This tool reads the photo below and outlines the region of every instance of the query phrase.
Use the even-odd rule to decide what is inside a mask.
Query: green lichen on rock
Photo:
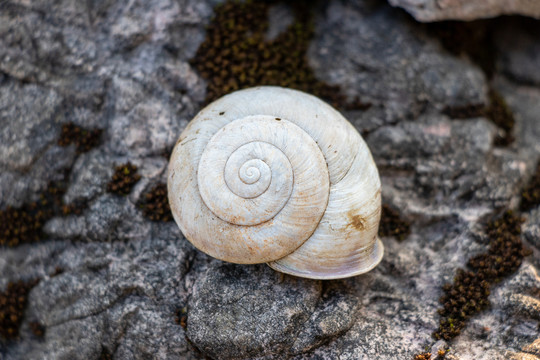
[[[443,286],[444,295],[439,299],[442,306],[438,311],[441,316],[440,325],[433,335],[437,339],[451,340],[460,334],[469,318],[490,306],[488,298],[492,286],[517,270],[521,264],[523,257],[528,254],[521,241],[520,235],[522,219],[508,210],[500,218],[490,221],[486,226],[486,232],[489,239],[489,247],[487,251],[472,258],[468,261],[469,270],[459,269],[452,283]]]
[[[19,329],[22,322],[29,292],[38,283],[38,279],[26,282],[22,281],[13,282],[9,282],[5,291],[0,293],[0,337],[9,340],[17,339],[19,335]]]
[[[338,87],[328,85],[318,80],[309,66],[306,55],[310,40],[314,35],[312,16],[309,3],[305,1],[298,1],[290,3],[295,13],[295,21],[273,40],[267,40],[266,35],[269,25],[268,10],[275,1],[248,1],[244,2],[227,1],[215,7],[215,15],[208,27],[206,38],[199,48],[191,63],[207,81],[207,103],[235,90],[261,85],[274,85],[292,88],[311,93],[328,101],[336,106],[343,100]]]
[[[527,211],[535,207],[540,205],[540,162],[537,163],[536,171],[528,185],[521,193],[521,211]]]
[[[139,206],[142,210],[145,217],[153,221],[159,221],[163,222],[172,221],[173,217],[169,206],[167,194],[167,188],[166,184],[160,183],[153,187],[147,192],[143,196]]]
[[[124,196],[129,194],[136,183],[140,180],[141,176],[137,172],[138,168],[134,165],[129,162],[115,167],[115,172],[111,180],[107,186],[107,191],[115,194]]]

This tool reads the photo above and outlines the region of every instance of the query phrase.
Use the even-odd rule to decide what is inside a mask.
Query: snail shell
[[[375,267],[383,257],[383,246],[377,235],[381,209],[380,179],[369,149],[355,128],[336,110],[318,98],[299,91],[278,87],[264,86],[234,92],[215,101],[199,112],[182,133],[173,151],[168,170],[168,188],[169,200],[174,219],[187,239],[200,250],[218,259],[239,264],[266,263],[275,270],[302,277],[321,279],[344,278],[364,273]]]

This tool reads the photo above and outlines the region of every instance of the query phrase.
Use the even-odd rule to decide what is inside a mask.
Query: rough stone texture
[[[397,210],[401,218],[411,224],[411,234],[401,241],[385,236],[385,256],[379,267],[367,274],[346,280],[321,282],[280,275],[263,265],[247,266],[226,264],[198,252],[183,238],[175,224],[148,221],[137,205],[147,189],[166,180],[167,155],[176,139],[205,98],[205,83],[188,63],[204,38],[204,26],[210,19],[215,1],[183,0],[121,1],[17,1],[0,3],[0,210],[37,200],[49,181],[65,179],[69,185],[63,199],[66,204],[83,203],[80,214],[54,217],[43,228],[48,240],[0,250],[0,292],[13,280],[42,279],[30,293],[18,341],[0,341],[0,359],[99,359],[104,352],[116,359],[410,359],[427,349],[451,348],[446,359],[538,359],[540,351],[538,326],[540,319],[540,206],[524,214],[523,239],[533,252],[515,273],[495,286],[490,297],[491,308],[472,318],[459,337],[449,343],[431,338],[439,323],[438,308],[443,284],[450,282],[469,257],[487,251],[481,221],[505,208],[519,208],[520,189],[527,183],[540,157],[540,83],[538,77],[538,24],[502,21],[494,36],[497,70],[492,80],[465,57],[455,57],[403,12],[377,0],[331,1],[316,9],[315,34],[307,56],[319,79],[338,85],[349,99],[371,104],[367,110],[349,110],[344,113],[365,136],[381,174],[384,202]],[[508,148],[493,145],[498,128],[486,118],[451,119],[445,109],[486,104],[490,85],[504,97],[515,116],[514,141]],[[77,156],[74,146],[62,147],[55,144],[63,122],[104,130],[99,146]],[[138,167],[141,178],[126,197],[107,193],[106,188],[115,166],[129,161]],[[293,20],[289,6],[279,5],[269,15],[278,20],[267,36],[272,37]],[[34,336],[29,325],[36,320],[46,328],[42,339]],[[188,318],[174,321],[182,308]]]
[[[436,41],[429,41],[418,25],[408,21],[402,12],[375,1],[364,2],[331,2],[321,16],[317,20],[317,42],[313,42],[310,51],[310,63],[324,81],[341,86],[345,94],[351,99],[357,99],[372,106],[366,111],[350,113],[347,118],[362,130],[370,130],[385,124],[395,123],[405,118],[415,118],[427,108],[442,110],[449,107],[461,107],[471,104],[483,104],[487,103],[485,76],[480,70],[466,61],[445,55]]]
[[[540,85],[540,75],[537,69],[540,62],[540,29],[534,26],[536,22],[532,21],[524,21],[521,19],[511,19],[501,26],[500,26],[496,34],[496,45],[500,54],[499,61],[499,65],[503,70],[503,72],[514,80],[525,84]],[[519,20],[523,21],[525,26],[516,26]]]
[[[305,279],[300,279],[289,276],[282,276],[264,265],[244,266],[229,264],[219,264],[208,269],[197,282],[189,306],[190,311],[187,324],[188,336],[200,350],[214,358],[250,358],[262,353],[275,354],[282,353],[292,346],[299,328],[309,320],[310,315],[314,312],[318,299],[321,295],[321,282]]]
[[[444,20],[470,20],[493,17],[501,15],[522,15],[540,18],[540,4],[534,1],[528,0],[485,0],[479,1],[457,0],[389,0],[390,4],[404,8],[419,21],[428,22]]]

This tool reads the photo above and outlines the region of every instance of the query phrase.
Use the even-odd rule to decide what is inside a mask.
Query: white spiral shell
[[[266,263],[276,270],[298,276],[319,279],[343,278],[367,272],[379,263],[383,254],[383,246],[377,235],[381,209],[380,179],[369,150],[356,129],[336,110],[317,98],[299,91],[277,87],[264,86],[234,92],[210,104],[195,117],[181,135],[173,151],[169,165],[168,184],[169,201],[174,218],[186,238],[200,250],[218,259],[241,264]]]

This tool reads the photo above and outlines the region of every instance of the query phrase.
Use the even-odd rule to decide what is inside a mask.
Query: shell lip
[[[370,271],[378,265],[382,259],[384,252],[384,246],[379,237],[377,237],[375,243],[373,250],[369,258],[372,263],[368,266],[360,266],[342,271],[338,273],[331,273],[322,271],[318,273],[301,271],[288,267],[282,265],[276,262],[270,262],[266,264],[277,271],[298,277],[321,280],[332,280],[352,277],[366,273]]]

